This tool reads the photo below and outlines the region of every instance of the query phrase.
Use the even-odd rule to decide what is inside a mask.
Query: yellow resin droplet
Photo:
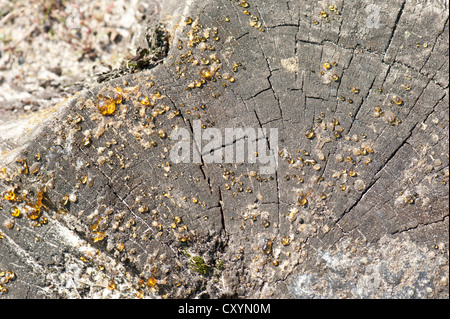
[[[105,232],[94,232],[91,236],[91,237],[93,241],[93,242],[97,242],[103,240],[106,236]]]
[[[17,161],[23,164],[22,165],[19,169],[19,173],[26,175],[29,173],[28,164],[27,166],[27,161],[24,159],[20,160]]]
[[[327,62],[325,62],[323,66],[324,66],[325,69],[330,69],[331,68],[331,64]]]
[[[264,242],[262,249],[263,253],[267,255],[269,255],[271,253],[272,247],[272,240],[268,239],[265,239]]]
[[[209,68],[204,67],[200,69],[199,74],[205,79],[210,80],[213,76],[213,75]]]
[[[89,228],[90,228],[91,231],[98,231],[100,224],[102,220],[103,219],[99,216],[96,216],[91,223]]]
[[[409,195],[407,196],[406,196],[404,200],[406,204],[407,203],[410,204],[414,204],[415,200],[414,202],[414,197],[410,195]]]
[[[14,280],[15,278],[15,273],[12,271],[7,271],[5,274],[5,278],[7,281]]]
[[[332,80],[336,82],[337,81],[339,80],[339,76],[335,74],[334,73],[331,77]]]
[[[82,177],[81,175],[80,181],[82,184],[86,184],[86,183],[88,179],[88,175],[83,175]]]
[[[116,245],[116,249],[121,252],[123,251],[125,247],[124,243],[119,243]]]
[[[313,139],[315,135],[314,130],[310,129],[309,129],[305,131],[305,136],[309,139]]]
[[[113,95],[113,101],[117,104],[118,104],[122,103],[123,97],[121,93],[117,92]]]
[[[163,129],[159,129],[158,132],[158,136],[161,138],[165,138],[167,136],[164,130]]]
[[[91,141],[89,137],[85,137],[84,139],[83,137],[82,143],[84,146],[88,146],[91,142]]]
[[[147,282],[148,287],[152,288],[153,287],[156,285],[157,281],[154,277],[150,277]]]
[[[401,105],[403,102],[401,98],[399,96],[395,95],[392,97],[392,101],[397,105]]]
[[[202,87],[203,83],[202,81],[196,80],[195,81],[195,87],[200,88]]]
[[[116,104],[114,100],[107,98],[102,98],[98,100],[97,104],[97,108],[99,112],[103,115],[111,115],[115,112],[116,106]]]
[[[283,237],[282,239],[281,237],[281,242],[283,246],[286,246],[290,244],[290,237]]]
[[[141,95],[140,97],[139,95],[138,102],[140,103],[147,106],[150,105],[150,102],[147,96]]]
[[[39,218],[41,214],[39,207],[31,203],[26,203],[24,207],[27,217],[32,220],[35,220]]]
[[[7,191],[5,195],[4,196],[5,199],[9,201],[14,201],[16,199],[16,195],[15,195],[14,191]]]
[[[301,206],[305,206],[307,203],[308,202],[306,196],[304,195],[300,195],[298,198],[298,202]]]
[[[193,21],[191,17],[186,17],[184,20],[185,25],[189,25],[192,24]]]
[[[239,6],[240,6],[244,8],[250,7],[249,6],[249,5],[247,1],[245,0],[241,0]]]
[[[138,207],[138,211],[141,213],[144,213],[148,211],[149,209],[148,205],[144,204],[145,205],[142,205]]]
[[[161,92],[159,90],[155,90],[153,94],[153,97],[156,98],[160,98],[161,96]]]
[[[60,205],[65,206],[66,206],[69,200],[69,196],[66,194],[67,195],[63,195],[60,201]]]
[[[10,213],[12,216],[17,218],[21,216],[20,210],[15,206],[13,206],[12,208],[11,206]]]
[[[108,289],[110,290],[114,290],[115,288],[115,283],[113,279],[111,279],[108,284]]]

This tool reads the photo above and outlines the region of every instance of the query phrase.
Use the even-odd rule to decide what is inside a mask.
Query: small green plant
[[[207,276],[211,275],[216,272],[215,271],[215,270],[220,271],[218,272],[223,271],[224,267],[224,262],[221,260],[213,260],[211,264],[212,264],[212,266],[208,265],[204,260],[203,257],[197,256],[193,256],[188,252],[187,248],[185,248],[180,252],[184,253],[182,254],[188,258],[189,258],[188,265],[189,269],[203,276]]]
[[[203,258],[198,256],[192,256],[189,262],[189,268],[194,271],[201,275],[205,276],[209,274],[211,270],[211,268],[205,263]]]

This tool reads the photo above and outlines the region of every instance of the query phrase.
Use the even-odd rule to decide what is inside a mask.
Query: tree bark
[[[448,118],[448,3],[443,1],[336,1],[331,4],[320,1],[165,1],[164,22],[171,44],[165,61],[152,69],[114,79],[76,94],[73,98],[31,119],[17,120],[1,127],[0,186],[2,197],[0,216],[0,270],[15,272],[15,279],[2,284],[9,291],[0,298],[197,298],[448,298]],[[271,174],[260,173],[262,153],[254,162],[209,163],[204,152],[197,162],[173,163],[170,152],[177,141],[171,138],[174,127],[189,131],[191,146],[199,123],[202,130],[216,127],[225,137],[225,128],[265,129],[265,135],[257,137],[259,143],[265,142],[277,157],[277,169]],[[123,98],[112,115],[102,115],[96,107],[99,100],[113,97],[119,87]],[[217,151],[229,150],[244,140],[221,143]],[[33,221],[26,215],[33,210],[27,203],[41,210],[41,216]],[[277,129],[278,138],[270,140],[271,129]],[[10,216],[16,206],[23,217]],[[150,105],[141,104],[142,96],[148,97]]]

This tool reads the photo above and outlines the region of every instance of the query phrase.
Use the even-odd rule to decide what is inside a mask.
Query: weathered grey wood
[[[337,2],[297,1],[248,1],[248,8],[236,1],[191,1],[165,3],[166,28],[171,37],[170,51],[162,64],[150,70],[118,78],[88,89],[39,116],[2,125],[0,164],[7,171],[0,181],[2,196],[14,188],[17,195],[27,192],[28,201],[36,202],[38,191],[46,186],[44,215],[49,222],[36,228],[26,217],[12,218],[9,208],[25,204],[2,199],[0,215],[0,270],[13,270],[17,278],[3,285],[9,290],[0,298],[133,298],[137,296],[177,298],[209,297],[274,298],[448,298],[448,4],[444,1],[376,1]],[[170,163],[169,154],[174,142],[167,136],[160,137],[160,128],[169,136],[175,126],[192,131],[197,119],[210,128],[277,128],[279,136],[277,148],[278,164],[275,174],[258,176],[259,164]],[[233,75],[234,83],[222,78],[205,83],[201,88],[185,89],[199,77],[200,64],[190,62],[189,57],[214,59],[209,55],[216,54],[221,66],[217,73]],[[103,116],[95,109],[99,94],[111,95],[116,86],[124,88],[124,99],[113,116]],[[148,125],[152,109],[136,102],[141,93],[150,97],[156,88],[162,94],[155,107],[163,105],[169,109]],[[215,51],[202,48],[203,43],[188,47],[187,33],[197,24],[199,31]],[[108,237],[93,243],[90,226],[97,215],[103,217],[100,228]],[[66,214],[57,214],[63,194],[75,194],[77,200],[68,204]],[[26,159],[30,172],[20,175],[18,159]],[[262,250],[268,239],[273,242],[269,255]],[[315,137],[308,140],[305,130],[315,129]],[[306,206],[298,202],[302,193],[308,198]],[[153,277],[158,281],[152,288],[145,283]],[[391,101],[395,95],[403,99],[399,106]],[[379,23],[375,26],[374,10],[378,10]],[[217,28],[219,39],[213,40],[213,28]],[[89,146],[82,143],[85,137],[90,136]],[[113,278],[116,288],[107,289]],[[176,216],[182,220],[172,228]],[[13,220],[15,224],[10,230],[6,225]],[[203,32],[210,27],[209,39]]]

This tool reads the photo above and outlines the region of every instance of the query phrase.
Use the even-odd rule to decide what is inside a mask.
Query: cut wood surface
[[[0,284],[4,292],[2,298],[448,298],[449,199],[448,2],[443,0],[351,1],[283,1],[188,0],[164,2],[163,23],[170,47],[162,62],[152,68],[103,82],[81,91],[63,103],[29,117],[11,118],[0,126],[0,206]],[[175,128],[188,130],[192,145],[198,129],[217,128],[224,134],[227,128],[265,129],[266,135],[258,137],[258,143],[266,143],[277,159],[276,171],[264,174],[257,155],[256,162],[209,163],[204,152],[197,162],[174,163],[170,154],[177,141],[171,136]],[[214,151],[228,150],[246,140],[234,139]],[[112,114],[101,114],[101,103],[116,107]],[[271,129],[277,129],[277,139],[270,139]],[[200,145],[194,143],[191,158]]]

